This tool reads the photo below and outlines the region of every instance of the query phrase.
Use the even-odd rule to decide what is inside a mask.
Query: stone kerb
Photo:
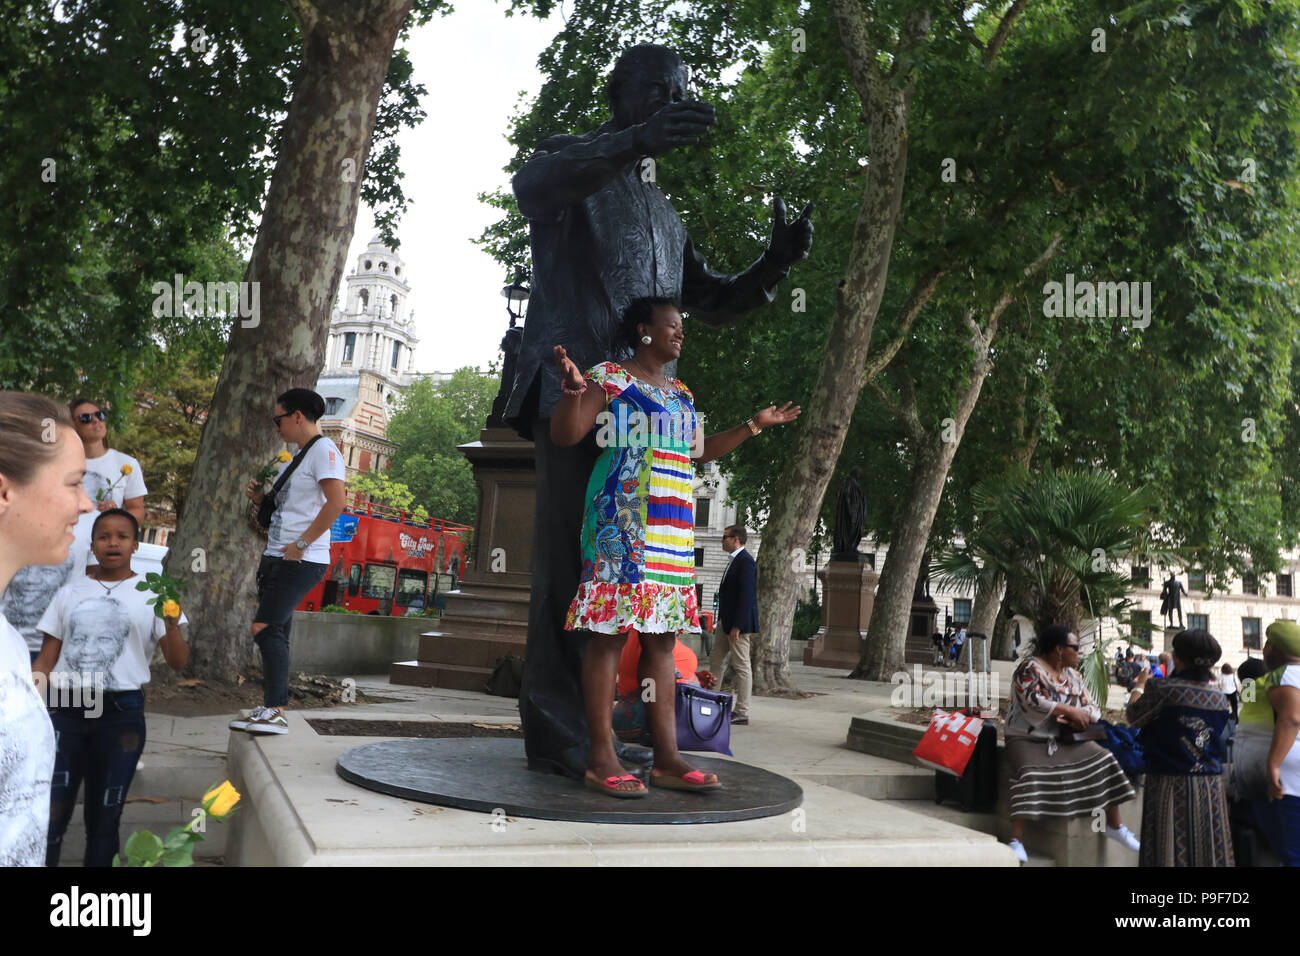
[[[421,617],[397,617],[294,611],[290,652],[290,669],[295,672],[340,676],[386,674],[393,660],[406,660],[416,657],[421,634],[437,630],[436,619]]]

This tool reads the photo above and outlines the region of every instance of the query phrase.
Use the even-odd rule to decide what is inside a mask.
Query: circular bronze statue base
[[[618,799],[587,789],[578,781],[559,775],[527,771],[522,740],[480,738],[413,739],[409,738],[361,745],[340,755],[335,769],[343,779],[369,789],[410,800],[488,813],[499,809],[509,816],[572,822],[640,824],[689,824],[730,822],[777,815],[791,811],[802,803],[802,789],[786,777],[737,762],[691,754],[685,756],[694,768],[717,774],[724,788],[708,793],[674,791],[651,787],[649,795],[638,799]]]

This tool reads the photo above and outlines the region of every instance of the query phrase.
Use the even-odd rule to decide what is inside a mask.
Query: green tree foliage
[[[404,483],[394,480],[387,472],[362,472],[348,481],[348,493],[360,495],[375,504],[398,511],[408,512],[417,520],[427,520],[429,515],[422,505],[415,504],[413,493]]]
[[[164,355],[169,364],[163,364],[166,376],[148,386],[137,387],[134,397],[134,412],[120,437],[111,438],[111,444],[138,458],[141,464],[152,508],[164,503],[177,516],[183,510],[202,428],[216,385],[215,371],[204,370],[205,356],[199,352],[188,352],[176,357],[170,351]]]
[[[457,369],[449,381],[438,387],[428,378],[416,380],[404,394],[401,406],[390,419],[386,434],[399,446],[393,456],[390,475],[408,487],[414,499],[433,517],[473,525],[477,503],[477,494],[470,465],[458,449],[458,445],[477,440],[497,392],[499,381],[481,374],[473,367]]]
[[[877,378],[888,397],[910,387],[925,425],[938,430],[972,355],[961,318],[969,308],[984,313],[1058,229],[1064,240],[1055,260],[1007,308],[994,347],[993,368],[955,460],[934,529],[936,539],[951,540],[971,517],[969,489],[1016,459],[1111,469],[1130,487],[1153,485],[1164,544],[1199,546],[1208,566],[1221,569],[1251,557],[1266,568],[1300,525],[1300,512],[1282,496],[1296,435],[1290,385],[1296,298],[1289,265],[1295,258],[1297,75],[1290,49],[1298,35],[1295,3],[1134,4],[1121,9],[1088,0],[1024,5],[1010,32],[998,34],[1009,4],[935,15],[911,112],[907,187],[872,355],[899,350]],[[656,5],[640,18],[622,4],[579,4],[541,63],[549,83],[511,126],[519,163],[545,134],[590,129],[604,120],[603,79],[619,48],[647,36],[682,49],[699,96],[717,105],[719,121],[700,146],[660,158],[657,178],[715,268],[742,269],[761,247],[768,195],[818,202],[814,255],[799,266],[773,306],[721,331],[690,326],[679,375],[691,385],[712,429],[734,424],[768,401],[805,399],[817,372],[835,292],[856,225],[865,160],[860,103],[849,82],[837,26],[824,9],[692,2],[689,15],[665,23]],[[840,466],[866,465],[870,529],[888,541],[908,487],[915,450],[903,426],[873,391],[861,395]],[[1150,280],[1155,301],[1149,328],[1101,316],[1048,318],[1040,286],[1068,272],[1081,281]],[[769,502],[792,433],[745,443],[720,464],[732,474],[732,492],[755,515]],[[513,212],[483,238],[508,268],[526,268],[525,225]],[[884,47],[911,4],[864,3]],[[930,304],[907,326],[905,300],[935,268],[945,273]],[[793,287],[803,288],[808,311],[794,311]],[[1254,419],[1255,442],[1242,442],[1246,418]],[[1094,51],[1097,27],[1106,30],[1106,52]],[[941,176],[948,158],[955,164],[955,182]],[[793,42],[795,28],[806,31],[803,51]]]
[[[153,285],[180,275],[198,281],[240,281],[269,180],[293,82],[302,60],[301,40],[294,19],[283,4],[248,4],[238,0],[134,0],[113,4],[75,0],[57,4],[9,4],[0,24],[0,152],[6,157],[0,175],[0,293],[0,387],[56,392],[91,391],[118,407],[127,404],[135,383],[147,377],[154,342],[182,337],[217,364],[229,322],[219,317],[166,319],[152,315]],[[393,246],[392,225],[405,206],[394,134],[424,117],[406,52],[398,48],[390,65],[361,191]],[[419,0],[408,24],[426,21],[446,5],[438,0]]]

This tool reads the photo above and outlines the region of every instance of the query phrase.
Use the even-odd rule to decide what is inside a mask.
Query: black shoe
[[[653,750],[639,745],[623,742],[615,740],[615,753],[621,762],[643,769],[647,769],[653,765]]]
[[[733,714],[730,721],[731,725],[749,725],[749,719],[747,715],[741,715]]]

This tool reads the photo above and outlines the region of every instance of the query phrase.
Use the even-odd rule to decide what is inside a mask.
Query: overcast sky
[[[399,132],[403,188],[411,203],[396,231],[411,288],[409,299],[419,338],[414,365],[419,372],[448,371],[467,365],[485,368],[498,354],[498,346],[509,321],[501,288],[506,282],[503,268],[472,242],[500,213],[478,201],[476,195],[509,185],[503,169],[514,153],[504,136],[521,90],[531,99],[544,81],[536,66],[537,58],[564,24],[557,11],[548,22],[525,16],[504,17],[504,5],[473,0],[456,5],[455,12],[413,32],[408,45],[417,81],[429,90],[421,103],[428,116],[421,126]],[[351,271],[376,229],[373,212],[362,203],[344,275]],[[340,300],[346,292],[345,280],[340,283]]]

